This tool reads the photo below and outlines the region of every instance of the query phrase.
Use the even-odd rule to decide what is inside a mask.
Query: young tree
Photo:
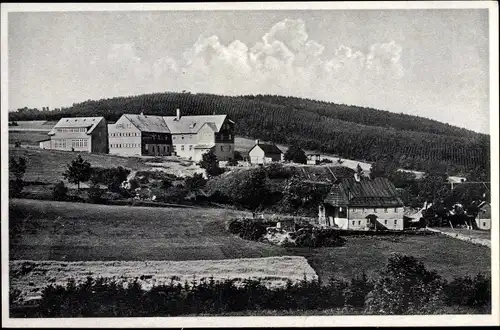
[[[77,158],[70,163],[67,168],[63,175],[68,181],[77,185],[78,192],[80,189],[80,183],[88,181],[90,179],[92,172],[92,168],[90,163],[82,159],[81,155],[78,155]]]
[[[199,164],[199,166],[205,170],[208,177],[213,177],[221,174],[223,171],[219,166],[218,162],[217,157],[213,150],[209,150],[211,151],[205,153],[202,155],[202,159]]]
[[[161,185],[162,189],[165,191],[165,195],[167,193],[168,189],[172,187],[172,185],[173,185],[171,180],[167,179],[164,179],[161,181]]]
[[[305,153],[301,148],[296,145],[291,145],[285,153],[284,158],[287,161],[291,161],[295,163],[306,164],[307,162],[307,157]]]
[[[53,199],[56,200],[61,201],[66,199],[68,190],[65,186],[63,181],[61,181],[53,187]]]
[[[185,181],[186,187],[189,191],[194,192],[195,192],[202,188],[206,185],[206,181],[201,174],[197,173],[195,173],[192,177],[188,177]]]
[[[15,197],[19,196],[23,188],[23,183],[24,185],[23,179],[26,169],[26,165],[27,161],[25,157],[21,157],[17,158],[11,157],[9,160],[9,174],[10,178],[9,183],[9,192],[11,196]]]
[[[240,152],[238,151],[234,151],[234,160],[239,161],[243,160],[243,158]]]

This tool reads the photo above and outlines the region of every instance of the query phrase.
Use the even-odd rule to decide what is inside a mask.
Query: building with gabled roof
[[[200,161],[204,153],[213,150],[219,161],[226,161],[234,158],[234,122],[225,115],[208,115],[182,116],[178,108],[175,116],[164,116],[163,118],[172,135],[172,143],[175,154],[181,157],[196,161]]]
[[[283,161],[283,153],[275,144],[263,143],[256,139],[254,146],[248,152],[250,163],[255,164],[264,164],[274,162]]]
[[[108,149],[107,136],[107,124],[104,117],[77,117],[69,118],[65,117],[60,119],[54,127],[49,131],[50,143],[46,141],[44,143],[44,148],[49,149],[86,152],[107,153]]]
[[[123,114],[115,124],[109,125],[109,139],[110,153],[125,156],[162,156],[174,154],[184,158],[200,162],[203,154],[211,150],[216,154],[218,160],[228,160],[234,158],[234,122],[224,115],[182,116],[178,108],[175,116],[162,116],[139,114]]]
[[[364,230],[404,230],[404,224],[403,220],[404,210],[404,205],[394,185],[386,178],[379,177],[372,180],[368,178],[361,177],[355,172],[354,177],[346,178],[342,178],[332,186],[330,191],[319,208],[319,224],[326,226],[337,227],[341,229]]]
[[[109,153],[124,156],[167,156],[172,154],[172,144],[171,133],[162,116],[146,115],[142,114],[124,114],[118,119],[116,123],[108,125]]]

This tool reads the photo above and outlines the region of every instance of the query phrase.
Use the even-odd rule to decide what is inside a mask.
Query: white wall
[[[140,130],[135,127],[124,115],[114,124],[108,125],[108,133],[109,153],[111,154],[125,156],[141,156],[141,134]]]

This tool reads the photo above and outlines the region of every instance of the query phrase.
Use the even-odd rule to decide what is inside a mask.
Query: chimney
[[[144,116],[144,113],[141,111],[140,115],[143,116]]]
[[[358,173],[354,173],[354,177],[356,182],[360,182],[360,177]]]
[[[259,143],[259,139],[256,139],[255,142],[256,145],[260,144]]]
[[[176,109],[176,120],[179,121],[181,116],[180,111],[180,109]]]

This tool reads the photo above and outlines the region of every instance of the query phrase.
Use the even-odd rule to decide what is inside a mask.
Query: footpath
[[[431,228],[427,227],[426,230],[433,232],[439,233],[444,235],[474,244],[477,244],[485,246],[491,248],[491,240],[488,239],[474,238],[458,233],[447,232],[441,231],[435,228]]]

